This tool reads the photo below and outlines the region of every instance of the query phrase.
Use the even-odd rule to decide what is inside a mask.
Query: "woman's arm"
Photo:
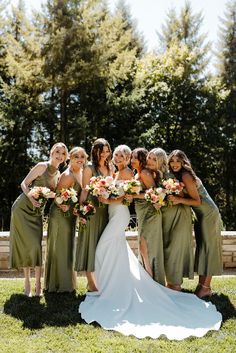
[[[90,167],[86,166],[83,172],[82,183],[82,190],[80,196],[80,202],[81,204],[86,201],[86,200],[88,196],[88,191],[84,188],[89,185],[91,177],[92,177],[92,169],[91,171]]]
[[[39,207],[41,206],[39,202],[32,197],[33,196],[28,195],[30,190],[29,186],[37,177],[42,175],[46,169],[47,168],[47,164],[45,162],[41,162],[39,163],[33,167],[24,179],[21,184],[21,188],[23,192],[29,199],[33,205],[35,207]]]
[[[170,195],[168,198],[169,200],[173,202],[174,205],[181,204],[182,204],[190,206],[198,206],[201,204],[201,200],[197,189],[196,182],[193,178],[189,173],[185,173],[182,178],[183,183],[184,182],[188,197],[176,196]]]
[[[146,169],[143,169],[140,174],[140,178],[142,182],[145,186],[146,189],[149,189],[156,186],[155,181],[152,174]],[[145,194],[144,192],[139,194],[133,195],[132,195],[134,199],[144,199]]]

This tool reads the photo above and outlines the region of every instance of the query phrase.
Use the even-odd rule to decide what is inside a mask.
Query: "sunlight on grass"
[[[79,304],[83,300],[86,289],[86,280],[82,277],[78,277],[78,289],[76,294],[47,294],[41,299],[25,297],[22,293],[23,285],[23,279],[0,279],[0,303],[1,313],[0,317],[1,333],[0,342],[1,352],[11,353],[15,352],[24,353],[63,353],[142,353],[173,353],[187,353],[191,352],[202,353],[224,353],[236,351],[236,322],[235,317],[236,295],[236,276],[214,278],[212,283],[214,294],[211,300],[222,314],[224,319],[221,330],[217,332],[210,332],[202,338],[189,338],[183,341],[169,341],[164,337],[155,340],[147,338],[140,340],[134,337],[125,337],[118,333],[103,330],[97,325],[86,325],[78,313]],[[192,281],[184,281],[184,290],[193,291],[196,285],[196,279]]]

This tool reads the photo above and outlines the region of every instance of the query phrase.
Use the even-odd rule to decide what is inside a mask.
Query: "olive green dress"
[[[196,220],[194,226],[196,242],[195,263],[195,271],[200,275],[204,276],[221,275],[222,273],[222,258],[221,235],[221,219],[219,211],[213,200],[211,198],[199,179],[198,178],[197,183],[198,192],[201,198],[201,205],[192,207],[196,215]]]
[[[65,214],[54,202],[50,208],[47,241],[47,245],[45,265],[44,284],[44,289],[50,292],[73,292],[76,288],[76,277],[74,271],[74,248],[76,224],[76,216],[73,215],[73,206],[70,207],[69,211]],[[81,191],[81,187],[78,182],[75,182],[73,188],[77,191],[79,196]]]
[[[167,283],[175,285],[181,285],[184,277],[191,279],[194,279],[194,250],[193,237],[192,214],[190,206],[179,204],[177,205],[161,207],[162,217],[163,240],[164,252],[164,264]],[[175,177],[170,173],[166,173],[165,178]]]
[[[15,201],[12,207],[10,230],[10,267],[13,268],[29,267],[42,266],[42,247],[41,245],[43,230],[42,216],[34,208],[31,202],[23,192]],[[56,168],[48,164],[48,165],[44,173],[33,181],[31,186],[44,186],[50,188],[51,190],[55,190],[60,173]]]
[[[144,237],[147,245],[149,262],[152,270],[153,275],[153,279],[160,284],[165,285],[164,257],[163,248],[162,223],[162,214],[155,209],[153,205],[142,199],[135,199],[135,209],[137,217],[138,223],[138,237],[140,243],[140,237]],[[141,181],[143,192],[145,189],[145,187]]]
[[[96,208],[96,213],[90,217],[90,218],[87,222],[86,227],[79,229],[78,237],[77,241],[75,261],[75,270],[78,271],[94,272],[95,268],[95,255],[96,247],[101,236],[108,222],[108,206],[104,205],[100,207],[97,198],[89,195],[88,199]],[[88,164],[91,169],[93,176],[98,176],[102,174],[99,171],[95,169],[94,165]]]

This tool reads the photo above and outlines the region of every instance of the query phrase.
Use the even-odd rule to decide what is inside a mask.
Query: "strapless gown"
[[[164,334],[169,340],[181,340],[191,336],[201,337],[211,330],[219,330],[223,318],[212,303],[206,302],[191,294],[173,291],[155,282],[146,272],[140,264],[126,241],[125,234],[125,229],[129,222],[130,215],[127,206],[115,204],[109,206],[109,221],[101,237],[96,249],[95,266],[95,274],[99,291],[87,293],[85,300],[80,304],[79,311],[82,317],[87,323],[98,322],[104,329],[117,331],[127,336],[132,334],[138,338],[150,337],[155,339]]]

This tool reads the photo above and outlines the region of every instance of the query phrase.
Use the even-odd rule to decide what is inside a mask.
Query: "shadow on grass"
[[[41,303],[42,299],[35,297],[29,298],[22,294],[13,294],[6,302],[4,306],[4,313],[21,320],[24,328],[35,329],[39,329],[45,326],[62,326],[75,325],[78,323],[85,323],[78,312],[78,308],[81,302],[84,300],[85,296],[76,296],[76,294],[68,293],[44,293],[45,302]],[[236,317],[236,311],[233,305],[225,294],[213,294],[211,298],[206,298],[205,301],[211,301],[221,313],[223,317],[223,322],[232,318]],[[93,323],[94,327],[99,326],[97,323]],[[185,289],[184,292],[193,293]]]
[[[222,314],[223,322],[225,322],[225,321],[236,317],[236,309],[232,303],[231,302],[228,296],[222,293],[221,294],[215,293],[213,293],[211,297],[202,298],[207,302],[210,302],[216,306],[217,310],[218,311]],[[194,293],[193,292],[186,289],[184,289],[183,292],[193,294],[194,296]]]
[[[43,299],[38,297],[29,298],[22,294],[15,294],[11,295],[10,299],[5,302],[4,307],[4,313],[20,320],[23,322],[23,327],[31,329],[39,329],[45,326],[66,326],[84,322],[78,312],[78,308],[81,302],[84,300],[85,296],[77,296],[73,293],[44,293],[45,302],[42,303]]]

